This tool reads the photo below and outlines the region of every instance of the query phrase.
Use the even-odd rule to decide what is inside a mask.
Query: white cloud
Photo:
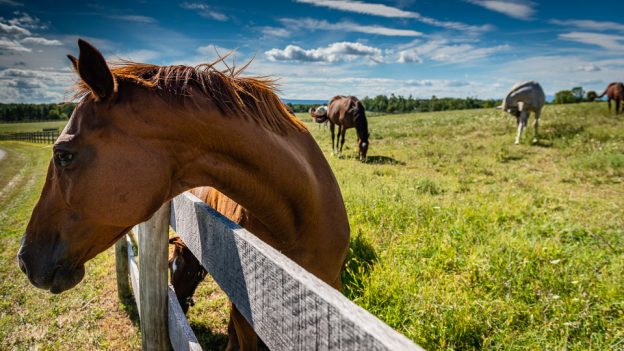
[[[30,16],[29,14],[22,12],[17,11],[13,13],[18,16],[8,21],[9,24],[27,28],[32,29],[47,29],[47,24],[42,23],[39,18]]]
[[[211,44],[210,45],[204,46],[197,48],[197,52],[203,55],[215,57],[219,56],[223,56],[233,50],[227,49],[222,47]]]
[[[41,37],[27,37],[19,41],[25,44],[30,44],[48,46],[58,46],[63,44],[58,40],[52,40]]]
[[[306,50],[296,45],[288,45],[284,50],[276,49],[272,49],[264,53],[270,61],[287,61],[310,62],[317,62],[330,63],[348,61],[352,61],[358,58],[368,58],[376,62],[382,61],[383,58],[381,49],[354,42],[339,42],[333,43],[326,47]]]
[[[417,50],[406,50],[399,52],[399,57],[397,61],[399,63],[417,63],[419,64],[424,62],[422,58],[420,57],[416,51]]]
[[[402,10],[398,8],[380,4],[349,0],[295,0],[296,2],[310,4],[315,6],[324,7],[332,9],[344,11],[390,18],[396,18],[413,19],[433,26],[464,31],[479,32],[492,30],[494,26],[488,25],[483,25],[479,26],[466,24],[459,22],[441,21],[431,18],[423,16],[416,12]]]
[[[567,33],[559,34],[559,38],[566,40],[573,41],[585,44],[599,46],[611,50],[617,50],[619,51],[624,50],[624,36],[599,33],[585,32],[571,32]]]
[[[0,33],[11,35],[31,35],[31,32],[26,29],[21,27],[17,25],[8,24],[0,23]]]
[[[31,103],[36,102],[65,101],[69,98],[67,88],[71,83],[74,78],[74,73],[70,72],[54,70],[41,70],[19,69],[12,68],[0,70],[0,94],[5,102],[27,102]]]
[[[152,24],[153,23],[157,23],[157,20],[151,17],[139,15],[115,15],[111,16],[108,17],[115,19],[116,19],[133,22],[144,23]]]
[[[412,46],[403,46],[400,48],[399,55],[397,62],[402,63],[421,63],[426,59],[439,62],[448,63],[459,63],[473,61],[485,58],[499,52],[509,50],[511,46],[505,45],[500,45],[492,47],[478,47],[471,44],[459,42],[455,42],[445,39],[435,39],[424,43],[414,42]]]
[[[595,65],[596,64],[588,63],[590,64],[586,64],[580,65],[575,67],[572,71],[579,72],[596,72],[601,71],[601,68]]]
[[[159,52],[153,50],[141,49],[129,51],[122,52],[118,52],[114,54],[115,58],[132,62],[141,62],[143,63],[155,60],[160,56]]]
[[[0,51],[5,50],[20,52],[29,52],[33,51],[31,49],[24,46],[18,42],[18,41],[5,38],[0,38]]]
[[[572,20],[563,20],[551,19],[549,23],[562,26],[567,26],[574,27],[586,30],[609,31],[624,31],[624,24],[619,23],[615,22],[606,21],[584,20],[570,19]]]
[[[303,29],[310,30],[316,30],[345,31],[379,35],[386,36],[392,36],[413,37],[422,36],[424,33],[412,30],[391,28],[374,25],[362,25],[346,21],[335,23],[330,23],[324,20],[318,20],[309,18],[297,19],[284,18],[279,21],[288,28],[288,31]]]
[[[271,37],[275,37],[286,38],[291,36],[292,34],[292,28],[284,28],[274,27],[264,26],[266,27],[261,27],[259,28],[263,35]]]
[[[526,20],[531,19],[535,13],[535,3],[531,1],[521,0],[472,0],[464,0],[470,3],[483,7],[492,11],[498,12],[517,19]]]
[[[195,10],[201,16],[206,18],[210,18],[219,21],[226,21],[229,19],[227,15],[211,9],[207,4],[201,3],[183,2],[180,6],[185,9],[190,10]]]

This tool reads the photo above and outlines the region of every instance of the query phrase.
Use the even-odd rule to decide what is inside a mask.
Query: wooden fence
[[[58,129],[54,128],[55,129],[44,129],[43,131],[35,132],[4,133],[0,134],[0,141],[4,140],[19,141],[31,142],[36,143],[54,143],[58,137],[59,133]]]
[[[350,301],[337,291],[244,229],[229,220],[189,193],[183,193],[165,205],[148,221],[134,228],[138,241],[138,267],[136,262],[133,241],[128,235],[117,242],[116,247],[118,291],[121,298],[131,296],[129,277],[139,309],[143,350],[165,350],[171,345],[176,350],[202,350],[182,311],[172,288],[167,282],[167,249],[169,224],[173,228],[253,327],[259,336],[271,350],[423,350],[417,345]]]

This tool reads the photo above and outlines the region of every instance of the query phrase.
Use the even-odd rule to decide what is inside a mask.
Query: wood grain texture
[[[147,350],[169,350],[169,340],[167,323],[168,319],[168,262],[167,258],[170,205],[166,203],[147,221],[143,225],[138,234],[139,258],[139,281],[140,289],[139,294],[141,335],[142,339],[142,349]]]
[[[326,284],[250,233],[221,215],[188,192],[172,199],[171,224],[193,253],[226,293],[271,350],[422,350],[420,347],[344,297],[341,293]]]
[[[168,289],[168,304],[169,308],[168,321],[168,327],[171,345],[175,351],[201,351],[202,349],[187,320],[178,301],[173,287],[169,284]]]

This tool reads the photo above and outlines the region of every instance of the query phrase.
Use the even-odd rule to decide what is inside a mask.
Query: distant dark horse
[[[335,96],[330,101],[326,113],[319,113],[314,109],[310,109],[309,113],[317,123],[323,123],[329,120],[332,139],[332,152],[341,153],[345,140],[346,129],[355,127],[358,137],[359,160],[365,161],[369,144],[368,140],[369,136],[368,125],[363,104],[355,96]],[[341,139],[340,144],[339,150],[337,141],[334,147],[335,133],[335,125],[339,126],[338,134]]]
[[[597,98],[601,98],[606,94],[608,98],[608,104],[609,112],[611,112],[611,101],[615,99],[615,113],[618,114],[620,113],[620,106],[622,101],[624,101],[624,84],[620,82],[614,82],[609,84],[605,91]]]

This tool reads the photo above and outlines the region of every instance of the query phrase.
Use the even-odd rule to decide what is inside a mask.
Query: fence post
[[[144,229],[138,233],[139,263],[140,309],[141,313],[140,320],[143,350],[169,350],[168,322],[168,262],[167,258],[170,209],[170,203],[166,202],[144,225]]]
[[[127,242],[125,234],[116,242],[115,247],[116,271],[117,285],[118,295],[121,301],[125,300],[132,296],[130,289],[129,280],[129,270],[128,263]]]

